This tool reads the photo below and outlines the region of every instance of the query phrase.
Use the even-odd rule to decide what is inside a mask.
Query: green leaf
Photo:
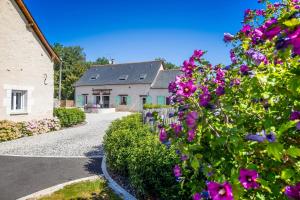
[[[300,149],[295,147],[291,147],[287,150],[287,154],[291,156],[292,157],[297,158],[295,157],[300,157]]]
[[[300,19],[296,18],[291,18],[293,19],[288,20],[282,23],[285,25],[289,27],[294,27],[298,25],[300,25]]]
[[[285,180],[287,180],[293,176],[294,176],[295,173],[294,170],[290,169],[284,169],[281,173],[281,178]]]
[[[257,182],[261,184],[262,188],[266,190],[270,193],[272,193],[272,192],[269,186],[268,181],[264,180],[260,178],[259,179],[258,177]]]
[[[278,138],[279,137],[285,132],[291,128],[295,127],[295,126],[297,122],[298,121],[288,121],[287,123],[283,124],[282,124],[277,133]]]
[[[269,143],[267,147],[267,151],[269,156],[274,157],[276,160],[280,161],[282,156],[283,149],[284,149],[282,144],[278,143]]]
[[[194,158],[191,164],[192,168],[196,171],[198,170],[200,165],[199,166],[199,162],[197,158]]]

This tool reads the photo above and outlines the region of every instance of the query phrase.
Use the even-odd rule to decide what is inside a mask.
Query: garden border
[[[103,174],[105,178],[106,179],[107,179],[109,187],[119,196],[123,199],[128,200],[137,200],[134,196],[129,193],[117,183],[111,178],[107,170],[106,161],[106,157],[104,154],[102,161],[101,166]]]
[[[96,175],[83,178],[78,179],[63,183],[47,188],[31,194],[17,199],[18,200],[24,200],[35,199],[44,196],[49,195],[59,190],[68,185],[69,185],[80,182],[86,181],[90,181],[98,179],[102,177],[103,177],[102,174],[100,175]]]

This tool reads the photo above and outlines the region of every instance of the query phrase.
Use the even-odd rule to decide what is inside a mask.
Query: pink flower
[[[235,54],[233,50],[230,50],[230,58],[233,64],[236,64],[237,62],[237,60]]]
[[[251,30],[252,29],[250,25],[246,24],[248,25],[244,25],[241,30],[241,32],[245,33],[247,35]]]
[[[212,200],[234,200],[233,196],[232,189],[231,185],[227,182],[225,182],[222,184],[220,184],[216,182],[209,182],[207,185],[208,191]]]
[[[173,169],[174,176],[178,178],[178,177],[182,176],[181,169],[179,165],[175,165]]]
[[[190,80],[186,82],[180,82],[179,85],[179,89],[177,90],[177,94],[185,97],[189,97],[195,92],[197,88],[194,84],[192,80]]]
[[[195,50],[193,56],[191,57],[195,59],[199,59],[204,55],[204,51],[200,50]]]
[[[168,136],[166,130],[164,128],[160,128],[159,137],[159,138],[161,142],[165,142],[168,138]]]
[[[225,94],[225,88],[221,86],[218,86],[216,89],[216,94],[217,96],[221,96]]]
[[[230,42],[234,39],[234,36],[229,33],[224,33],[224,40],[223,38],[224,42],[227,42],[225,43]]]
[[[280,26],[276,26],[270,29],[265,31],[264,35],[270,40],[272,39],[281,32],[281,28]]]
[[[286,186],[285,188],[285,192],[284,192],[286,196],[292,199],[299,200],[300,198],[300,182],[298,183],[294,186]]]
[[[193,200],[201,200],[202,196],[200,193],[195,193],[193,196]]]
[[[184,74],[191,74],[194,70],[196,67],[195,62],[194,64],[194,59],[191,58],[189,61],[185,60],[183,64],[182,71],[186,73]]]
[[[205,107],[207,107],[211,99],[211,95],[207,87],[206,86],[202,86],[202,92],[199,97],[199,102],[200,106]]]
[[[240,173],[239,180],[245,189],[248,189],[246,190],[253,188],[255,189],[259,187],[259,184],[257,182],[258,174],[256,170],[242,169],[241,168]]]

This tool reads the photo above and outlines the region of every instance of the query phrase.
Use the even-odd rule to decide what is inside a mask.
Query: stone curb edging
[[[136,198],[129,193],[123,188],[113,180],[110,176],[107,171],[106,162],[106,157],[104,154],[102,161],[101,166],[103,174],[105,178],[106,179],[107,179],[109,187],[119,196],[123,199],[126,200],[137,200]]]
[[[24,197],[19,198],[16,200],[33,200],[43,196],[49,195],[65,187],[65,186],[80,182],[87,181],[91,181],[95,180],[99,178],[101,178],[101,176],[96,175],[94,176],[87,177],[79,179],[78,179],[71,181],[56,185],[45,189],[32,194],[28,195]]]

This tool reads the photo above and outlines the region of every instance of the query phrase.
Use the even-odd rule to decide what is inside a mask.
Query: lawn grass
[[[81,182],[66,186],[63,189],[59,190],[52,194],[48,196],[41,197],[39,200],[76,200],[74,199],[81,200],[120,200],[120,199],[117,195],[112,192],[110,188],[108,188],[106,181],[102,179],[96,179],[98,180]]]

